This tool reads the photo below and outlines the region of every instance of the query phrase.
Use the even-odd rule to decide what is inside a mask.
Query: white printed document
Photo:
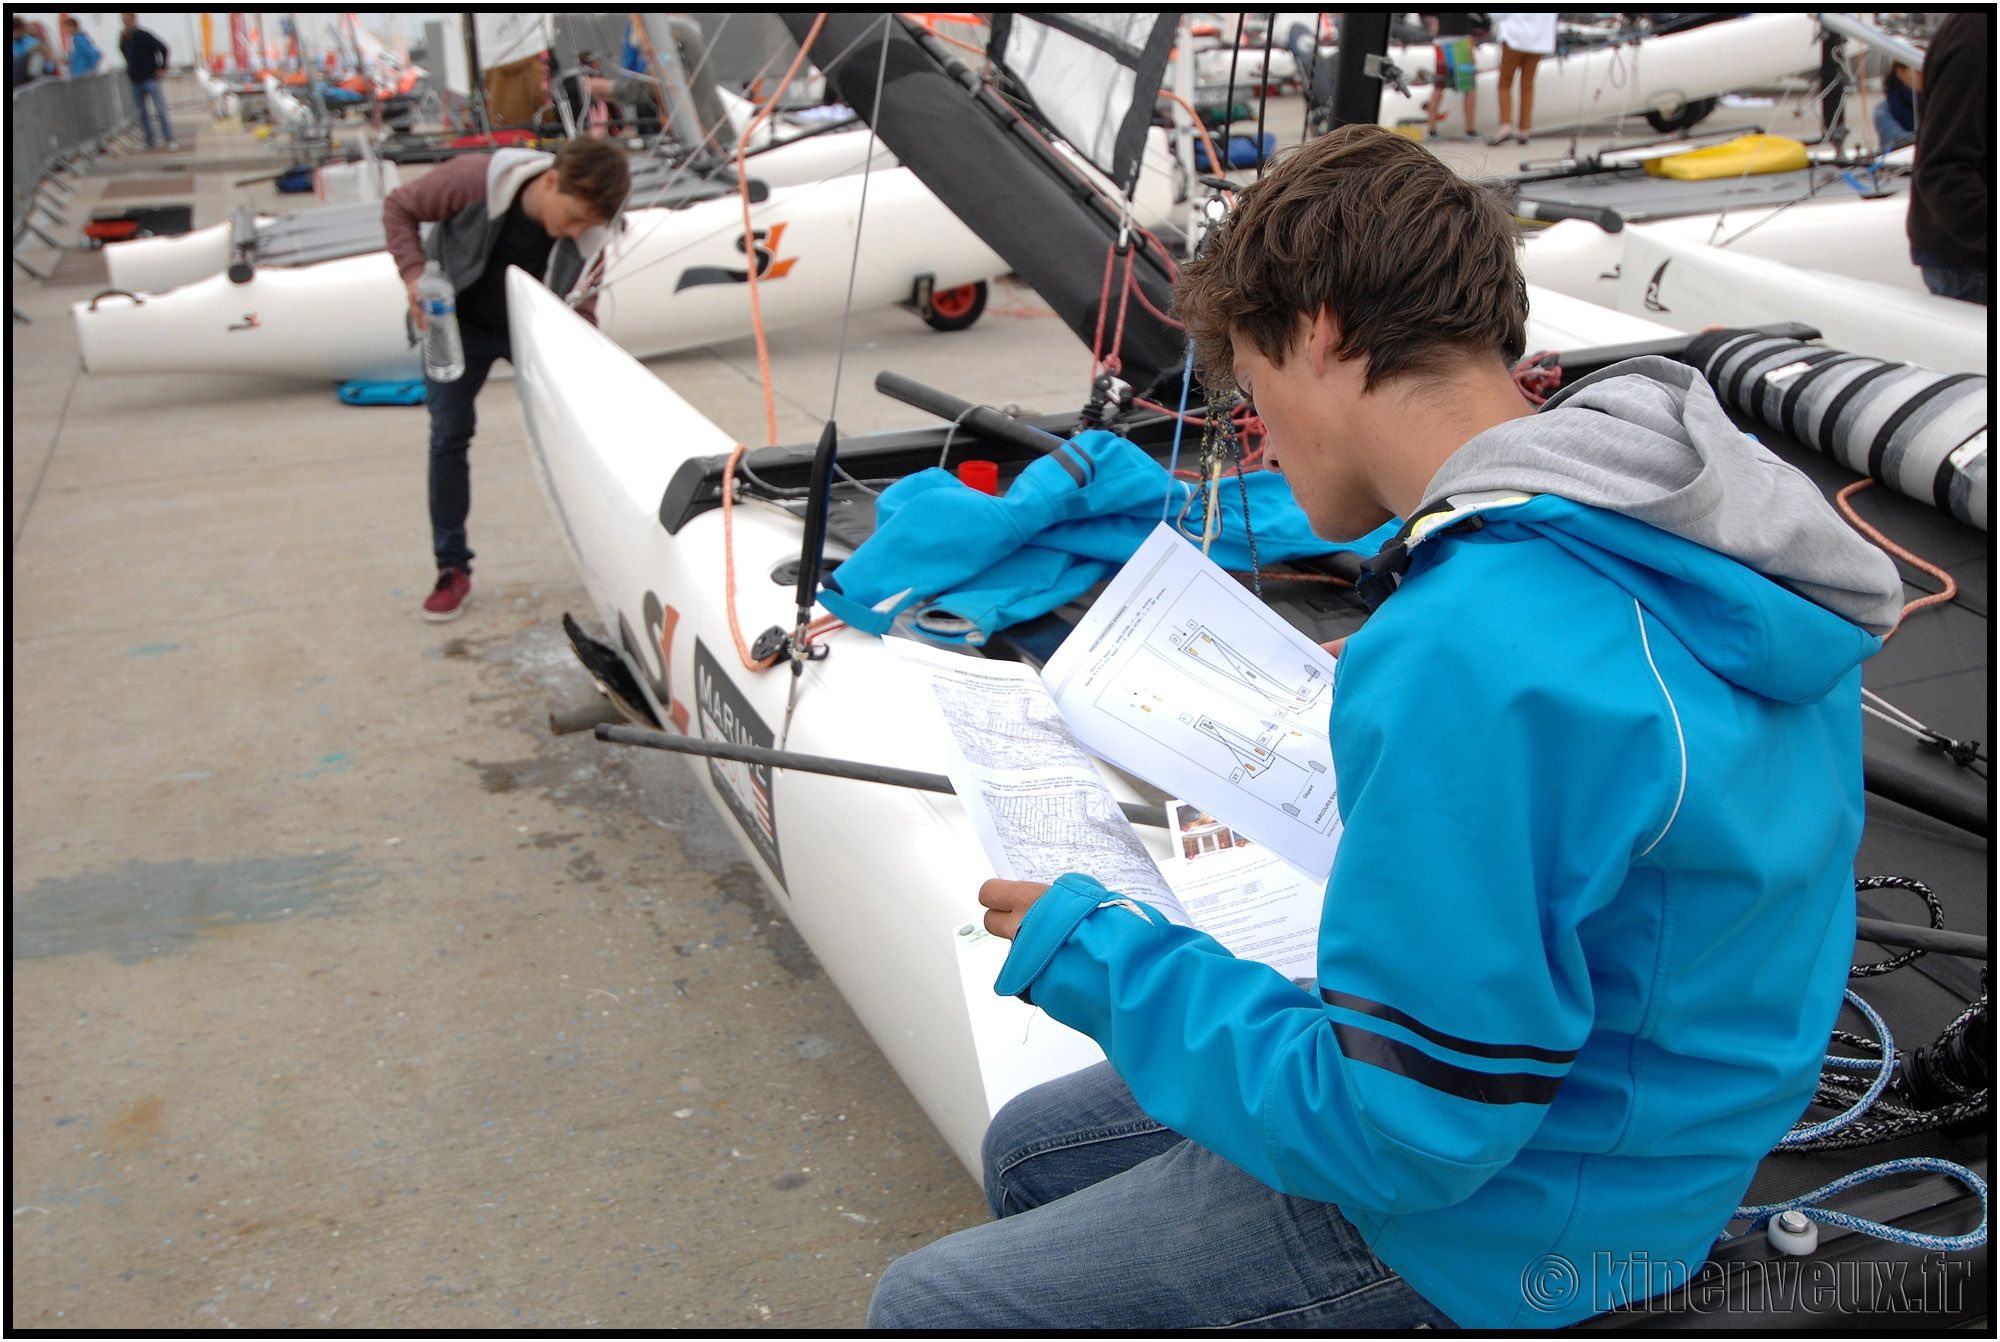
[[[1033,670],[1019,664],[973,658],[895,638],[889,644],[906,663],[922,673],[949,727],[954,749],[947,771],[999,877],[1050,883],[1069,871],[1090,875],[1112,891],[1146,902],[1178,924],[1190,921],[1158,868]]]
[[[1090,751],[1217,818],[1324,886],[1341,833],[1328,728],[1335,661],[1323,648],[1296,630],[1170,528],[1161,524],[1111,582],[1045,667],[1041,676],[1077,741]]]
[[[1215,938],[1236,957],[1267,963],[1294,980],[1316,980],[1318,935],[1325,885],[1191,804],[1173,799],[1166,806],[1176,854],[1166,865],[1166,876],[1194,925]]]

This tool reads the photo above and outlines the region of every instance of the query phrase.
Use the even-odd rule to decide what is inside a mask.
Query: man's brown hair
[[[622,147],[600,136],[580,135],[568,140],[556,154],[557,187],[561,192],[584,202],[601,221],[607,222],[615,217],[629,193],[631,178],[626,152]]]
[[[1527,304],[1511,219],[1498,198],[1458,174],[1405,136],[1373,125],[1348,125],[1305,144],[1278,159],[1262,179],[1247,188],[1198,258],[1183,269],[1175,292],[1176,308],[1195,338],[1197,363],[1206,384],[1217,391],[1233,385],[1232,334],[1242,335],[1272,362],[1281,365],[1304,320],[1329,308],[1340,329],[1339,358],[1365,358],[1367,389],[1392,376],[1433,374],[1451,360],[1493,352],[1513,363],[1524,352]]]

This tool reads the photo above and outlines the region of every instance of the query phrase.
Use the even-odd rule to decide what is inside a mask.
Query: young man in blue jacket
[[[980,891],[989,930],[1014,942],[997,985],[1099,1041],[1110,1062],[1028,1092],[1001,1110],[986,1137],[987,1195],[997,1218],[892,1263],[873,1298],[872,1325],[921,1328],[1557,1326],[1674,1287],[1699,1267],[1768,1152],[1810,1102],[1854,946],[1853,858],[1863,820],[1859,668],[1900,613],[1894,565],[1841,522],[1812,483],[1735,429],[1697,373],[1662,358],[1634,359],[1580,380],[1534,412],[1508,371],[1523,350],[1526,300],[1505,209],[1408,139],[1356,125],[1309,143],[1251,187],[1177,291],[1209,379],[1253,396],[1280,467],[1319,534],[1347,539],[1401,516],[1404,533],[1372,562],[1377,609],[1339,656],[1330,726],[1345,831],[1324,899],[1316,993],[1075,873],[1049,886],[993,880]]]

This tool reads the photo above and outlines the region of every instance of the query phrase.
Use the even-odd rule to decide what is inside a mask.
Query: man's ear
[[[1305,330],[1305,354],[1309,366],[1316,375],[1325,375],[1338,360],[1341,335],[1339,324],[1330,307],[1323,306]]]

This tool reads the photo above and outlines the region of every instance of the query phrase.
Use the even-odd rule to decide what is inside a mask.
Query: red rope
[[[1861,518],[1849,501],[1852,495],[1875,484],[1873,478],[1863,478],[1848,485],[1836,494],[1836,504],[1847,520],[1869,539],[1893,556],[1928,574],[1943,584],[1943,590],[1906,603],[1900,613],[1897,626],[1884,636],[1884,643],[1893,636],[1912,613],[1922,609],[1946,603],[1954,599],[1958,590],[1955,580],[1949,572],[1925,560],[1897,544],[1876,528]]]

